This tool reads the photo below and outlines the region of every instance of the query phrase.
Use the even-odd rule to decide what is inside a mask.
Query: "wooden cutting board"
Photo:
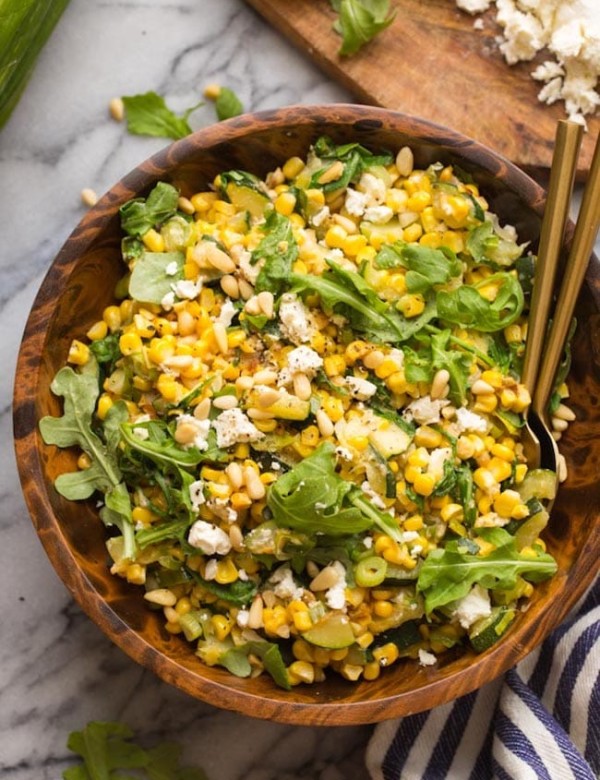
[[[535,175],[542,176],[550,165],[556,122],[565,116],[563,103],[547,106],[538,101],[537,94],[542,85],[529,76],[536,65],[546,59],[541,53],[533,62],[507,66],[496,41],[502,30],[496,23],[493,8],[481,17],[484,29],[474,29],[474,17],[458,10],[454,0],[399,0],[394,3],[396,14],[394,23],[354,56],[341,58],[338,54],[341,39],[331,28],[336,16],[327,0],[245,0],[328,74],[353,93],[360,102],[401,111],[453,128],[497,151]],[[590,165],[594,142],[600,130],[600,118],[589,119],[579,164],[579,177],[584,176]]]

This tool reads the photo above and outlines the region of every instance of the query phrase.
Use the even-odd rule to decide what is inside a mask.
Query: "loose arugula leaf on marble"
[[[63,397],[63,415],[59,417],[47,416],[41,419],[39,423],[40,431],[44,442],[62,448],[76,446],[82,449],[89,457],[91,461],[89,468],[75,472],[62,474],[57,477],[55,484],[57,491],[66,498],[73,500],[80,500],[88,498],[97,490],[104,492],[109,491],[121,482],[121,474],[116,459],[92,427],[92,419],[99,393],[99,380],[98,363],[92,358],[78,373],[69,366],[62,367],[51,383],[51,390],[55,395]]]
[[[64,780],[110,780],[144,778],[148,780],[207,780],[206,774],[200,769],[180,766],[181,746],[173,742],[166,742],[147,749],[142,747],[134,741],[134,733],[128,725],[120,722],[111,722],[91,721],[80,731],[75,731],[70,734],[67,741],[67,748],[81,759],[82,763],[65,770],[62,776]]]
[[[342,36],[342,44],[338,53],[343,56],[349,56],[356,53],[379,33],[393,22],[396,12],[390,12],[390,5],[389,0],[331,0],[331,6],[339,13],[339,18],[335,21],[333,26],[335,31]]]
[[[220,121],[234,117],[242,114],[244,110],[243,105],[234,91],[227,87],[221,87],[219,94],[215,102],[215,106],[217,117]]]
[[[146,198],[135,198],[122,205],[119,211],[122,230],[130,236],[138,237],[143,235],[151,229],[159,226],[177,213],[177,205],[179,197],[179,191],[170,184],[159,181]]]
[[[431,551],[426,558],[420,570],[416,588],[425,596],[425,607],[428,614],[437,609],[465,597],[475,583],[489,589],[509,589],[515,587],[518,575],[531,582],[539,582],[556,574],[557,564],[552,556],[539,550],[535,557],[523,554],[517,550],[515,538],[502,528],[481,528],[478,533],[484,540],[494,545],[494,550],[483,557],[476,553],[459,551],[460,540],[448,541],[444,548],[438,548]]]
[[[171,252],[145,252],[135,263],[129,281],[129,294],[134,300],[144,303],[160,304],[168,293],[172,293],[172,286],[184,278],[184,271],[185,255],[179,251]]]
[[[341,536],[361,533],[375,525],[396,540],[401,542],[401,535],[397,525],[391,516],[377,509],[357,486],[341,478],[335,471],[335,447],[329,442],[324,442],[311,454],[283,475],[271,486],[267,498],[267,504],[277,525],[298,530],[307,534],[328,534],[332,536]]]
[[[188,119],[191,114],[203,104],[203,101],[187,109],[180,117],[167,107],[164,98],[152,90],[145,93],[132,96],[124,96],[122,100],[124,105],[128,131],[133,134],[169,138],[175,140],[183,138],[192,132]]]
[[[263,259],[264,263],[259,273],[255,285],[256,292],[269,291],[276,295],[281,294],[288,284],[293,264],[298,255],[298,247],[292,231],[292,225],[289,219],[273,210],[267,217],[263,227],[264,237],[251,255],[251,262],[254,265]]]

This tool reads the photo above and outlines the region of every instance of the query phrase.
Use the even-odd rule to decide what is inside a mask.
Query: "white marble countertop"
[[[166,738],[182,742],[188,763],[202,764],[211,780],[356,780],[367,777],[363,752],[373,727],[339,728],[306,728],[273,724],[222,711],[187,697],[138,666],[113,645],[75,605],[51,567],[35,535],[22,499],[12,447],[11,400],[15,360],[27,314],[44,274],[57,251],[84,212],[79,192],[89,186],[101,194],[135,165],[166,144],[164,140],[131,136],[107,114],[108,101],[114,96],[157,90],[176,111],[195,103],[204,86],[213,81],[235,89],[247,109],[256,110],[292,104],[342,101],[352,98],[320,73],[240,0],[72,0],[40,58],[33,77],[16,111],[0,134],[0,300],[0,483],[2,544],[0,548],[2,627],[0,634],[0,776],[8,780],[56,780],[71,761],[65,745],[68,733],[92,720],[123,720],[150,743]],[[194,129],[214,121],[214,106],[207,104],[191,116]]]

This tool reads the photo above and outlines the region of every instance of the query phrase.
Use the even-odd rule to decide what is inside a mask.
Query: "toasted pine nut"
[[[322,436],[327,437],[333,435],[334,431],[334,425],[333,423],[327,414],[323,409],[318,409],[315,416],[318,428]]]
[[[174,355],[164,360],[162,365],[170,369],[178,371],[186,369],[191,367],[194,359],[191,355]]]
[[[226,295],[232,299],[238,299],[240,295],[239,285],[237,280],[233,275],[227,274],[221,278],[220,283],[221,288]]]
[[[487,394],[494,393],[494,389],[492,385],[485,381],[481,379],[477,379],[471,386],[471,392],[476,395],[483,394]]]
[[[319,569],[317,565],[314,561],[307,560],[306,565],[306,571],[309,576],[314,579],[319,573]]]
[[[174,439],[180,444],[189,444],[193,442],[197,434],[197,428],[192,423],[186,422],[177,425],[174,435]]]
[[[119,97],[114,97],[109,102],[109,112],[112,118],[116,121],[122,121],[125,113],[123,100]]]
[[[281,395],[281,392],[273,387],[265,385],[255,385],[254,388],[257,394],[257,402],[259,407],[266,408],[270,406],[280,399]]]
[[[232,274],[236,269],[236,265],[234,261],[212,241],[206,240],[195,245],[192,254],[194,261],[205,267],[207,265],[225,274]]]
[[[179,615],[174,608],[170,606],[163,607],[163,613],[167,621],[168,622],[177,624],[179,621]]]
[[[249,314],[255,316],[261,315],[262,311],[258,297],[259,296],[254,295],[247,300],[244,306],[244,310]]]
[[[551,420],[552,427],[554,431],[563,432],[567,429],[568,425],[568,421],[555,416],[553,416]]]
[[[180,336],[185,336],[194,334],[196,330],[196,320],[192,314],[184,308],[177,313],[178,327],[178,332]]]
[[[257,296],[259,306],[263,314],[270,319],[273,317],[274,309],[274,297],[272,292],[266,291],[261,291]]]
[[[262,597],[258,593],[253,600],[249,610],[248,628],[252,629],[256,629],[260,628],[264,625],[263,620],[263,611],[264,607]]]
[[[249,418],[255,420],[270,420],[274,418],[274,414],[266,409],[261,409],[253,407],[247,409],[246,413]]]
[[[266,489],[259,476],[251,466],[244,468],[244,480],[246,484],[246,489],[249,497],[253,500],[261,500],[265,495]]]
[[[264,369],[257,372],[254,376],[254,382],[257,384],[263,384],[267,385],[276,383],[277,377],[277,372],[269,369]]]
[[[242,375],[236,379],[235,384],[237,390],[242,393],[251,389],[254,385],[254,378],[246,375]]]
[[[229,351],[229,348],[227,336],[227,330],[225,326],[222,322],[215,322],[213,325],[213,331],[214,335],[219,351],[225,354]]]
[[[344,164],[340,160],[336,160],[333,164],[328,167],[320,176],[318,180],[318,184],[326,184],[339,179],[342,175],[344,171]]]
[[[575,420],[576,416],[572,409],[564,404],[560,403],[558,407],[554,413],[554,417],[560,419],[565,420],[570,422]]]
[[[242,299],[247,300],[252,297],[254,293],[254,288],[246,280],[242,279],[238,279],[238,281],[240,296]]]
[[[385,356],[383,352],[379,350],[373,350],[365,355],[363,359],[363,363],[365,367],[374,370],[378,368],[383,362],[385,358]]]
[[[411,148],[407,146],[403,146],[399,151],[396,157],[395,163],[399,174],[404,177],[408,176],[412,173],[414,166],[414,156]]]
[[[327,590],[336,585],[338,581],[338,574],[334,566],[328,565],[321,570],[318,575],[314,577],[309,586],[310,590],[314,592],[325,590]]]
[[[343,228],[348,235],[354,234],[358,232],[358,227],[354,221],[348,217],[337,213],[335,213],[332,218],[334,222]]]
[[[96,193],[93,189],[89,188],[84,188],[81,192],[81,199],[84,205],[88,207],[93,207],[98,202],[98,197]]]
[[[239,525],[233,523],[229,528],[229,536],[233,549],[239,552],[244,549],[243,535]]]
[[[197,404],[194,410],[194,418],[201,420],[207,419],[210,413],[211,405],[211,398],[204,398]]]
[[[227,395],[218,396],[212,400],[212,405],[217,408],[222,410],[226,410],[235,408],[238,404],[238,400],[236,396],[231,394],[225,394]]]
[[[450,377],[449,372],[445,369],[439,369],[433,377],[430,395],[432,399],[438,399],[443,397],[445,391],[447,390]]]
[[[568,473],[566,461],[564,455],[560,454],[559,455],[557,462],[558,473],[559,481],[563,482],[567,479]]]
[[[195,212],[195,208],[191,201],[187,198],[183,196],[179,196],[177,203],[177,206],[179,210],[189,215],[191,215]]]
[[[225,471],[231,484],[232,488],[236,491],[240,489],[243,484],[244,478],[242,468],[239,463],[233,461],[226,467]]]
[[[177,603],[177,598],[171,590],[167,588],[156,588],[145,593],[144,598],[151,603],[166,607],[172,607]]]
[[[307,375],[297,371],[293,376],[293,382],[294,394],[301,400],[309,400],[312,394],[312,389],[310,381]]]

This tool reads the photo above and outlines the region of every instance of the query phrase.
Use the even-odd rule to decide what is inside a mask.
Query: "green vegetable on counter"
[[[334,25],[334,30],[342,36],[342,44],[339,51],[340,55],[347,56],[355,54],[378,34],[392,23],[395,17],[395,12],[390,12],[390,0],[331,0],[332,7],[338,12],[339,16]]]
[[[164,98],[152,91],[132,96],[126,96],[122,98],[125,110],[128,132],[137,135],[145,135],[170,138],[176,140],[184,137],[193,131],[187,120],[191,114],[204,103],[201,102],[188,109],[180,116],[167,107]]]

